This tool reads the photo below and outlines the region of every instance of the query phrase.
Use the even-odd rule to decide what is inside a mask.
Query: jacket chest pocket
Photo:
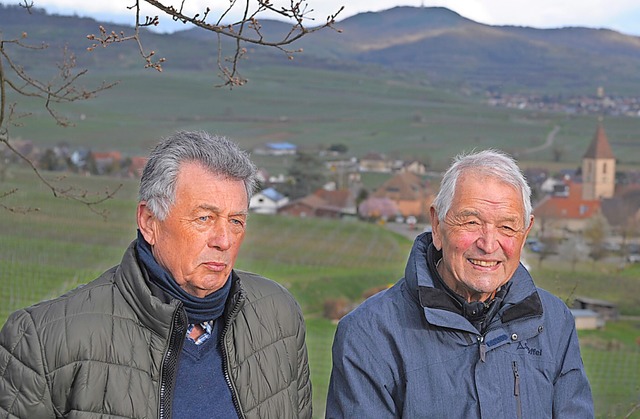
[[[501,406],[503,411],[499,416],[492,415],[488,417],[513,417],[519,419],[536,418],[551,418],[552,414],[551,410],[553,403],[554,379],[553,364],[544,358],[530,355],[523,355],[515,356],[509,353],[502,353],[500,359],[495,361],[500,365],[494,365],[494,369],[499,375],[496,379],[500,386],[494,390],[503,395],[501,400],[494,400],[497,406]],[[496,358],[499,353],[495,353]]]

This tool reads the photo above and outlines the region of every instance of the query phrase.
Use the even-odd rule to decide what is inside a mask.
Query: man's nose
[[[223,217],[218,217],[211,227],[209,231],[208,239],[208,246],[214,248],[221,250],[226,250],[230,248],[231,244],[231,237],[232,237],[228,220]]]
[[[480,230],[480,235],[476,241],[476,246],[485,252],[485,253],[490,254],[494,252],[498,249],[499,245],[498,236],[496,228],[491,226],[485,226]]]

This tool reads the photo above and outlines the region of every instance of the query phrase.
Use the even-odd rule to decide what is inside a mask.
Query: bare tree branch
[[[160,25],[159,16],[141,16],[141,5],[146,3],[178,22],[200,28],[216,35],[218,48],[217,61],[223,85],[231,87],[243,85],[246,81],[238,72],[239,61],[247,54],[247,44],[274,48],[284,53],[290,59],[302,49],[290,49],[291,44],[302,37],[325,28],[334,29],[335,19],[343,8],[328,16],[323,24],[312,27],[307,25],[315,20],[308,15],[313,11],[304,0],[290,0],[288,6],[276,7],[271,0],[230,0],[220,13],[216,14],[208,7],[198,13],[189,13],[186,6],[187,0],[176,0],[179,6],[173,6],[170,0],[133,0],[133,6],[127,7],[135,13],[134,34],[128,35],[123,32],[109,31],[100,25],[98,35],[91,34],[86,37],[93,43],[87,49],[93,51],[99,46],[105,47],[130,40],[137,44],[139,53],[145,63],[144,67],[161,71],[165,58],[156,58],[156,52],[145,48],[142,41],[142,29]],[[114,191],[106,191],[98,197],[92,197],[88,192],[68,187],[60,187],[42,175],[37,165],[11,143],[10,128],[20,125],[30,114],[18,112],[17,103],[8,103],[8,91],[23,97],[39,99],[47,113],[61,126],[71,126],[71,121],[57,111],[55,105],[89,99],[102,91],[113,87],[116,83],[104,83],[96,88],[86,89],[78,86],[80,79],[86,74],[86,70],[76,70],[76,57],[65,48],[62,60],[58,65],[58,73],[49,81],[34,77],[13,59],[16,48],[37,52],[48,48],[47,44],[33,45],[26,43],[27,34],[23,33],[21,38],[4,40],[0,31],[0,143],[32,169],[39,180],[50,189],[54,197],[62,197],[80,202],[103,217],[107,215],[97,210],[98,205],[113,197],[119,187]],[[271,35],[276,39],[269,39],[258,20],[267,14],[276,15],[291,22],[291,26],[285,34]],[[227,57],[223,53],[223,39],[234,40],[231,54]],[[31,14],[34,4],[32,0],[20,0],[19,5]],[[0,204],[6,210],[24,213],[24,209],[13,208]],[[0,192],[0,200],[12,195],[14,191]],[[234,16],[240,16],[237,20],[225,24]]]
[[[93,50],[99,46],[105,46],[126,41],[135,41],[138,45],[140,53],[145,61],[145,68],[153,68],[161,72],[164,57],[154,61],[155,51],[146,52],[142,42],[140,28],[158,26],[160,21],[158,16],[148,16],[142,21],[140,15],[140,6],[143,1],[169,16],[175,21],[194,26],[216,34],[218,38],[218,51],[217,60],[223,84],[232,88],[246,83],[245,79],[239,75],[238,64],[247,51],[243,44],[251,44],[274,48],[281,51],[291,60],[294,54],[302,51],[287,48],[294,42],[302,37],[325,28],[334,29],[335,19],[343,9],[343,6],[335,13],[328,16],[322,25],[310,27],[306,23],[314,21],[308,16],[314,10],[309,8],[308,3],[302,0],[291,0],[288,7],[275,7],[270,0],[229,0],[229,5],[215,19],[209,6],[199,13],[189,14],[185,11],[186,0],[180,0],[178,8],[166,1],[152,0],[134,0],[134,5],[128,8],[135,10],[135,20],[134,33],[128,36],[123,33],[108,32],[103,27],[99,27],[100,35],[88,34],[88,39],[95,42],[88,49]],[[288,32],[276,39],[269,39],[263,34],[261,25],[258,18],[267,13],[274,14],[293,22]],[[235,40],[233,54],[224,58],[222,51],[222,38],[229,38]],[[241,16],[239,20],[229,23],[222,23],[235,13]]]
[[[10,141],[10,127],[19,126],[21,120],[29,115],[16,112],[17,104],[8,102],[8,91],[11,90],[19,96],[39,99],[45,109],[58,125],[65,126],[72,125],[70,121],[56,110],[56,105],[66,103],[89,99],[93,97],[102,91],[112,87],[116,84],[103,82],[98,88],[87,89],[78,86],[80,78],[86,74],[86,70],[77,71],[75,56],[65,48],[61,62],[57,64],[58,72],[51,80],[44,81],[32,76],[20,65],[13,58],[14,48],[30,50],[36,53],[47,48],[45,44],[34,46],[24,42],[28,35],[24,32],[20,39],[3,40],[0,32],[0,144],[4,144],[9,151],[29,166],[34,172],[39,181],[50,189],[54,197],[61,197],[79,202],[85,205],[93,212],[104,217],[108,216],[105,211],[98,208],[100,204],[113,197],[121,185],[113,191],[107,191],[97,196],[93,196],[86,191],[68,187],[60,187],[45,178],[33,161],[19,151]],[[38,210],[34,209],[13,207],[2,204],[0,206],[6,210],[23,213]],[[1,200],[16,192],[11,190],[0,193]],[[34,5],[26,2],[21,5],[28,10]]]

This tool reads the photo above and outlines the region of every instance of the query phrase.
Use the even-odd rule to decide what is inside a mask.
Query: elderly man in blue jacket
[[[515,161],[500,151],[488,150],[458,156],[443,177],[441,188],[431,208],[432,232],[417,237],[408,261],[404,278],[389,289],[370,298],[339,322],[333,346],[333,363],[326,412],[326,418],[567,418],[586,419],[594,417],[591,391],[583,366],[573,317],[565,304],[558,298],[535,286],[530,274],[520,262],[520,255],[533,222],[529,187]]]

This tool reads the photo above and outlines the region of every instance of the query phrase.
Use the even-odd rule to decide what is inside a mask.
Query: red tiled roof
[[[534,209],[534,216],[542,218],[579,219],[588,219],[600,210],[601,204],[599,200],[582,200],[582,185],[578,183],[569,182],[569,196],[548,196],[538,203]]]
[[[109,152],[93,152],[92,154],[95,160],[102,160],[111,159],[115,161],[120,161],[122,158],[122,154],[118,151],[113,151]]]
[[[323,200],[327,205],[342,208],[349,206],[349,202],[351,198],[351,194],[349,190],[345,189],[333,190],[327,190],[323,188],[319,188],[314,194]]]
[[[396,200],[419,200],[423,199],[427,192],[420,177],[410,172],[403,172],[395,175],[384,183],[371,195],[379,198],[386,197]]]

